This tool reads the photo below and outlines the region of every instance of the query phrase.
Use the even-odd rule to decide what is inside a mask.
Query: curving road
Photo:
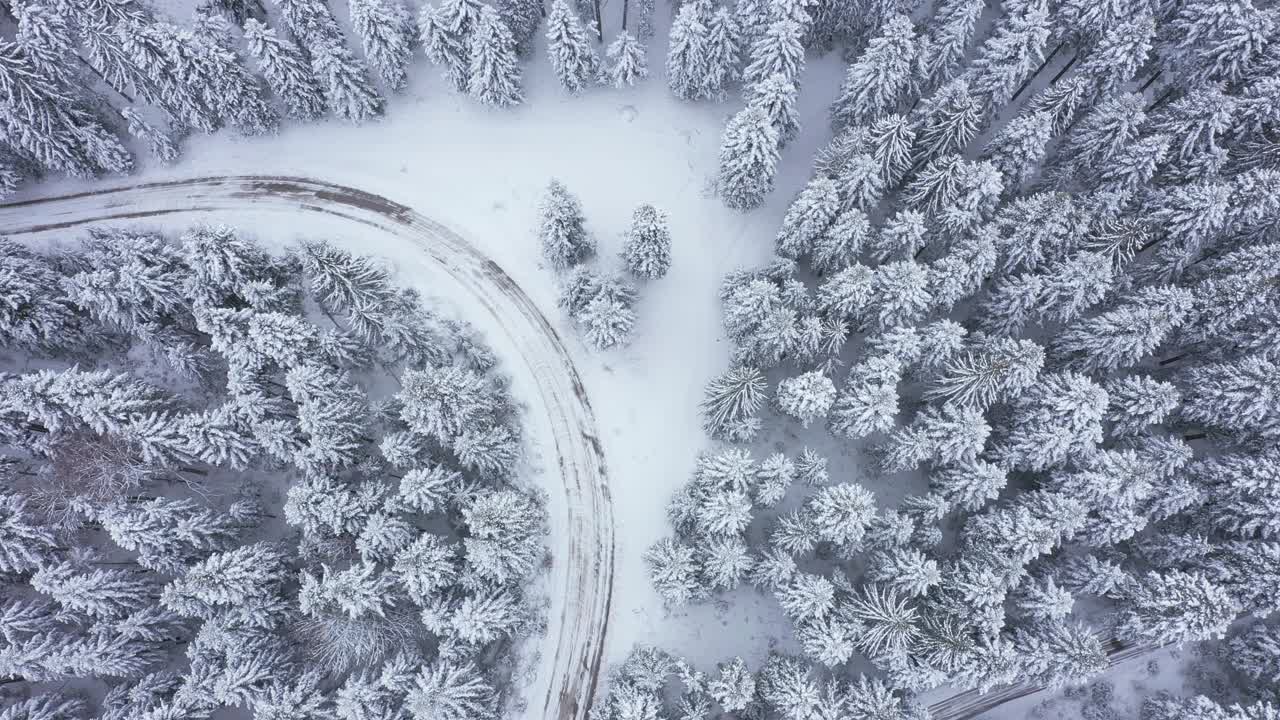
[[[194,178],[127,185],[0,205],[0,234],[15,236],[73,228],[105,220],[136,219],[211,211],[257,210],[322,213],[380,230],[412,246],[450,275],[487,312],[521,356],[523,367],[540,397],[534,412],[543,414],[552,434],[561,478],[563,496],[564,518],[553,518],[553,564],[548,581],[552,594],[547,633],[551,650],[544,650],[528,700],[530,717],[585,720],[596,689],[612,597],[614,549],[614,527],[605,460],[597,435],[593,411],[575,366],[555,328],[501,266],[451,230],[404,205],[352,187],[301,177],[244,175]]]

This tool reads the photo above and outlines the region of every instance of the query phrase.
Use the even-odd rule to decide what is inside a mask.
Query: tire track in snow
[[[614,531],[606,464],[598,437],[593,410],[574,363],[555,328],[501,266],[450,229],[404,205],[364,190],[315,179],[289,176],[245,175],[201,177],[118,186],[0,205],[0,234],[18,236],[74,228],[106,220],[143,219],[167,215],[250,209],[289,212],[300,210],[334,216],[385,232],[412,246],[450,274],[484,309],[520,353],[552,432],[566,510],[561,537],[552,537],[553,561],[548,584],[553,594],[546,635],[554,640],[550,658],[544,648],[528,698],[527,716],[563,720],[585,720],[597,686],[612,598]]]

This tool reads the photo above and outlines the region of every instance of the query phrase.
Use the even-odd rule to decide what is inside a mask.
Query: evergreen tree
[[[772,21],[752,44],[749,55],[750,60],[743,73],[743,83],[749,87],[757,85],[771,76],[778,74],[795,83],[799,78],[804,68],[804,48],[802,43],[804,28],[793,19],[784,17]]]
[[[839,437],[855,439],[877,432],[887,431],[894,426],[898,412],[898,385],[902,376],[902,364],[894,358],[873,357],[851,368],[847,381],[835,400],[830,416],[830,430]]]
[[[513,38],[496,11],[485,5],[476,21],[471,39],[469,64],[471,74],[467,85],[469,93],[482,103],[502,107],[519,104],[522,100],[522,92],[520,86],[520,71]]]
[[[644,559],[649,568],[649,575],[655,589],[668,605],[680,605],[703,597],[707,591],[698,580],[700,569],[696,561],[694,549],[681,544],[670,538],[665,538],[645,552]]]
[[[0,573],[24,574],[40,567],[51,558],[59,546],[54,532],[28,507],[25,499],[21,496],[9,493],[0,493],[0,560]]]
[[[383,112],[383,99],[371,85],[363,68],[351,52],[339,41],[326,38],[315,42],[308,46],[314,71],[320,82],[328,106],[336,117],[356,123],[361,123],[379,115]]]
[[[759,206],[772,188],[778,160],[779,134],[767,113],[759,107],[749,106],[730,119],[723,136],[720,155],[719,188],[726,205],[736,210],[748,210]]]
[[[805,510],[819,539],[847,550],[853,549],[862,538],[875,512],[874,499],[871,493],[858,485],[846,483],[822,488],[807,500]]]
[[[917,73],[920,78],[921,91],[947,83],[955,75],[963,60],[976,30],[978,20],[986,5],[982,0],[946,0],[937,4],[930,26],[921,41],[917,57]]]
[[[1102,440],[1101,421],[1107,405],[1107,393],[1084,376],[1071,373],[1054,373],[1045,375],[1014,401],[1013,411],[992,453],[1007,468],[1021,468],[1040,471],[1063,462],[1070,457],[1088,457]]]
[[[527,55],[531,52],[533,39],[542,20],[543,14],[542,0],[501,0],[495,5],[500,17],[513,36],[517,53],[522,56]]]
[[[997,22],[991,38],[986,41],[970,67],[973,74],[973,89],[978,96],[983,98],[989,107],[1000,107],[1009,103],[1019,85],[1035,71],[1043,56],[1043,52],[1051,34],[1050,19],[1047,3],[1042,0],[1016,0],[1003,3],[1008,13],[1004,22]]]
[[[708,30],[705,52],[707,75],[704,81],[704,96],[718,100],[723,99],[730,86],[740,80],[740,29],[737,20],[726,5],[718,8],[707,24]]]
[[[1156,349],[1188,316],[1193,306],[1193,295],[1180,287],[1147,287],[1124,299],[1111,310],[1073,324],[1057,334],[1051,351],[1069,367],[1084,370],[1113,370],[1134,365]]]
[[[832,381],[820,372],[816,371],[785,379],[779,383],[776,399],[779,409],[800,421],[806,427],[815,419],[825,417],[835,400],[836,390]]]
[[[181,615],[209,619],[220,610],[264,603],[271,600],[280,592],[287,558],[282,549],[271,543],[260,542],[215,554],[187,569],[185,573],[164,588],[161,599],[164,606]]]
[[[705,91],[708,87],[708,77],[713,72],[709,64],[711,5],[705,0],[696,0],[682,4],[672,25],[666,65],[668,86],[675,96],[683,100],[705,99]]]
[[[705,430],[713,437],[731,441],[749,441],[760,428],[760,420],[756,415],[765,402],[767,381],[759,369],[748,366],[737,366],[708,382],[701,405]]]
[[[623,248],[623,258],[631,272],[638,278],[657,279],[665,275],[670,265],[671,242],[667,214],[651,205],[645,204],[636,208],[633,214],[631,226],[627,234]]]
[[[585,229],[585,220],[580,202],[562,183],[553,179],[548,186],[540,207],[540,224],[539,233],[545,258],[557,269],[564,269],[588,259],[595,251],[595,243]]]
[[[878,326],[882,328],[913,324],[924,316],[931,303],[928,275],[923,267],[912,261],[897,261],[880,266],[874,272],[872,290],[875,318]]]
[[[609,46],[606,52],[608,62],[608,74],[612,85],[617,88],[631,87],[648,76],[647,48],[637,38],[627,31],[622,31]]]
[[[353,31],[360,37],[365,57],[390,90],[397,91],[404,89],[408,82],[406,69],[412,53],[412,43],[414,31],[412,19],[407,9],[396,0],[354,0],[349,4]]]
[[[942,465],[971,462],[981,453],[990,430],[981,411],[974,409],[960,409],[953,405],[946,405],[940,410],[926,408],[906,427],[892,435],[886,448],[882,465],[891,472],[913,468],[924,461]]]
[[[979,510],[990,501],[996,499],[1007,484],[1007,474],[1003,468],[979,459],[935,469],[929,476],[931,490],[943,498],[950,506],[971,512]]]
[[[816,238],[812,254],[812,264],[815,270],[822,272],[842,271],[855,265],[871,231],[869,219],[863,211],[856,208],[847,208],[841,211],[827,230]]]
[[[170,134],[151,124],[133,107],[126,107],[120,111],[122,118],[126,121],[129,134],[145,143],[153,155],[164,164],[171,164],[176,160],[179,154],[179,149]]]
[[[982,98],[971,86],[971,76],[961,75],[940,88],[921,104],[919,110],[920,126],[917,132],[917,145],[914,157],[917,162],[927,162],[951,154],[963,151],[976,136],[985,123],[986,113]]]
[[[774,74],[749,88],[748,104],[760,108],[767,114],[778,133],[780,146],[784,146],[795,137],[799,130],[798,112],[795,106],[798,93],[798,89],[795,83],[780,74]]]
[[[1034,382],[1044,363],[1044,349],[1030,340],[984,339],[981,344],[950,362],[925,392],[925,397],[985,409],[997,400],[1014,398]]]
[[[491,720],[497,716],[494,690],[471,662],[453,662],[443,657],[430,664],[423,666],[414,679],[414,684],[408,694],[406,704],[409,715],[416,720]]]
[[[732,713],[744,711],[756,700],[756,681],[741,657],[735,657],[733,660],[720,666],[718,677],[709,683],[708,692],[724,711]]]
[[[984,153],[1006,178],[1009,185],[1014,188],[1028,181],[1038,169],[1047,152],[1047,145],[1053,134],[1053,114],[1043,111],[1022,115],[1009,123],[989,142]]]
[[[552,67],[562,86],[571,93],[576,94],[595,82],[599,73],[599,59],[577,17],[566,0],[553,0],[547,20],[546,37],[548,41],[548,53]]]
[[[1209,639],[1223,636],[1239,610],[1239,606],[1224,590],[1213,585],[1204,576],[1174,570],[1163,573],[1151,572],[1137,579],[1125,597],[1117,621],[1118,632],[1121,637],[1160,643],[1182,643]]]
[[[1274,26],[1274,19],[1248,0],[1220,3],[1196,0],[1179,6],[1169,19],[1167,35],[1160,52],[1167,70],[1178,77],[1185,77],[1189,84],[1219,81],[1236,82],[1247,73],[1263,52]]]
[[[878,36],[871,40],[866,49],[849,68],[838,98],[832,108],[833,125],[837,128],[857,124],[870,124],[895,111],[900,99],[908,88],[919,45],[910,17],[897,15],[888,19],[882,27]]]
[[[634,327],[636,318],[633,306],[636,296],[635,289],[620,279],[611,279],[603,282],[600,288],[575,318],[583,327],[588,340],[599,349],[606,349],[627,343]]]
[[[456,92],[465,92],[470,78],[471,37],[484,5],[477,0],[443,0],[439,7],[424,5],[418,17],[419,36],[428,59],[434,64],[442,66],[446,79]]]
[[[1181,396],[1176,386],[1145,375],[1131,375],[1108,381],[1104,384],[1109,400],[1107,420],[1112,423],[1111,434],[1118,436],[1132,436],[1140,434],[1153,425],[1158,425],[1181,405]]]
[[[793,259],[797,259],[811,252],[816,240],[825,233],[840,211],[840,191],[836,181],[825,177],[814,177],[792,203],[784,217],[775,242],[778,254]]]

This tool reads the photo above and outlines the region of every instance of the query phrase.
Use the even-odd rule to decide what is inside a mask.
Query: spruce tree
[[[637,38],[627,31],[622,31],[609,46],[606,52],[610,82],[616,88],[631,87],[648,76],[647,49]]]
[[[365,57],[387,87],[394,92],[405,88],[408,81],[406,69],[411,56],[414,30],[412,19],[407,9],[396,0],[354,0],[349,4],[353,30],[361,40]]]
[[[784,146],[794,138],[800,129],[798,112],[796,108],[798,89],[795,83],[780,74],[774,74],[749,88],[748,104],[760,108],[767,114],[778,133],[780,146]]]
[[[720,156],[719,186],[722,198],[728,207],[739,210],[748,210],[759,206],[772,188],[778,160],[779,134],[767,113],[761,108],[749,106],[730,119],[723,135]]]
[[[576,94],[596,82],[599,71],[599,58],[578,18],[566,0],[553,0],[547,19],[546,37],[548,42],[548,55],[553,69],[562,86],[571,93]]]
[[[539,233],[544,256],[557,269],[566,269],[587,259],[595,253],[595,242],[585,228],[585,221],[580,202],[561,182],[553,179],[548,185],[546,194],[540,206],[540,222]]]
[[[627,266],[636,277],[646,279],[657,279],[665,275],[671,263],[671,242],[666,213],[647,203],[638,207],[633,214],[632,223],[625,240],[622,253]]]
[[[485,5],[476,21],[470,44],[468,92],[476,99],[485,104],[502,107],[519,104],[523,99],[520,84],[520,70],[513,38],[496,11]]]
[[[821,373],[814,371],[783,380],[779,384],[775,401],[781,411],[799,420],[805,427],[815,419],[825,417],[835,400],[836,390],[831,380]]]
[[[902,14],[890,18],[882,27],[879,35],[873,39],[855,63],[850,66],[838,97],[832,108],[833,126],[837,128],[858,124],[869,124],[895,111],[910,82],[918,44],[911,20]]]
[[[784,257],[797,259],[811,252],[817,239],[828,231],[831,224],[836,218],[841,206],[839,187],[835,181],[825,177],[814,177],[792,203],[785,215],[775,243],[778,254]]]
[[[743,72],[743,83],[749,87],[756,85],[773,75],[779,74],[796,84],[804,68],[803,27],[791,18],[774,19],[752,45],[749,54],[750,61]]]
[[[471,72],[469,66],[472,33],[481,13],[482,5],[478,0],[443,0],[439,7],[424,5],[419,14],[418,21],[419,35],[426,55],[433,64],[442,66],[446,79],[455,91],[466,92]]]
[[[681,5],[672,26],[666,65],[668,86],[675,96],[683,100],[703,99],[708,77],[713,72],[709,66],[711,5],[707,0],[696,0]]]
[[[374,118],[383,112],[383,99],[371,85],[363,68],[351,52],[340,41],[322,38],[309,45],[312,66],[324,92],[327,105],[336,117],[358,124]]]

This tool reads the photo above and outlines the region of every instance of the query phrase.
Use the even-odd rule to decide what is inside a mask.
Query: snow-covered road
[[[457,233],[406,206],[371,193],[333,183],[300,177],[246,175],[193,178],[128,185],[0,205],[0,234],[15,236],[45,233],[108,220],[142,219],[203,212],[270,211],[318,213],[388,234],[411,247],[450,276],[476,306],[489,314],[485,326],[499,327],[506,347],[515,349],[520,358],[505,358],[511,371],[525,374],[538,394],[530,419],[549,428],[554,444],[555,467],[562,482],[546,488],[553,496],[552,511],[562,510],[552,521],[552,563],[548,585],[551,596],[546,643],[528,695],[528,717],[582,720],[587,714],[599,675],[612,598],[614,553],[613,513],[606,468],[592,408],[568,350],[553,325],[496,261],[482,253]]]

